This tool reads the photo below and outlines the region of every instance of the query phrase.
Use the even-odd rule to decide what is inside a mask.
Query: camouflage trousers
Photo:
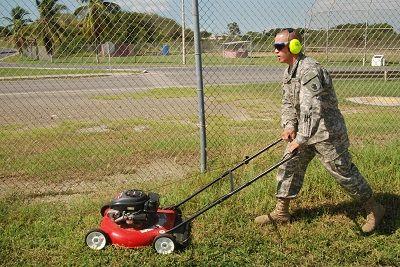
[[[356,166],[352,163],[351,156],[348,150],[347,146],[341,147],[335,147],[331,144],[327,142],[323,142],[312,145],[309,145],[301,149],[294,158],[280,166],[278,169],[277,180],[278,184],[276,197],[281,198],[294,198],[299,192],[302,186],[306,170],[309,163],[316,155],[322,164],[351,197],[361,202],[368,200],[372,195],[372,190],[371,188]],[[287,154],[287,148],[285,152]]]

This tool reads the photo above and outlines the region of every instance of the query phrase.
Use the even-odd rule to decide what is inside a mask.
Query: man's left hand
[[[289,143],[289,148],[288,146],[289,153],[291,153],[295,150],[299,148],[300,145],[295,141],[293,141]]]

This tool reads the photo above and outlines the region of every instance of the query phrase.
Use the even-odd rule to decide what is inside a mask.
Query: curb
[[[97,74],[67,74],[51,75],[47,75],[27,76],[16,76],[0,77],[0,81],[25,80],[29,80],[48,79],[71,78],[82,78],[91,77],[112,76],[127,76],[135,74],[136,73],[99,73]]]

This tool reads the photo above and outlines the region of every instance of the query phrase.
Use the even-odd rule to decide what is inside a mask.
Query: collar
[[[298,68],[298,66],[301,60],[303,60],[305,57],[306,56],[302,53],[300,53],[295,62],[292,66],[293,67],[288,66],[287,70],[288,78],[290,79],[296,77],[296,73]]]

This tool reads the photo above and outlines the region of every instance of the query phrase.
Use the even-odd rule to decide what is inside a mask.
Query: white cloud
[[[122,9],[129,11],[145,12],[154,13],[159,13],[165,11],[170,10],[171,6],[171,0],[114,0],[113,2],[121,6]]]

